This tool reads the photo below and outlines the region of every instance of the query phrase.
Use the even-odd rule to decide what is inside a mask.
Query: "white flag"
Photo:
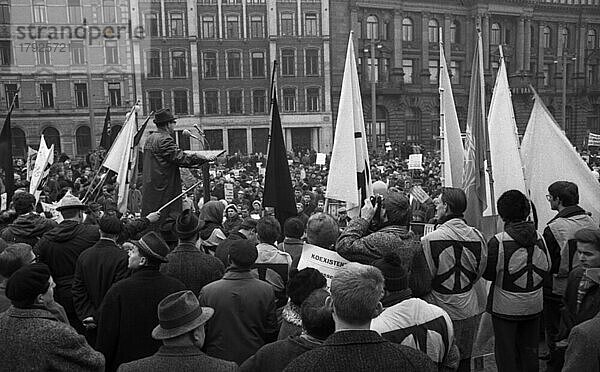
[[[53,163],[54,158],[53,153],[54,149],[54,145],[48,148],[43,135],[41,137],[39,149],[38,150],[35,165],[31,177],[29,192],[35,196],[36,196],[36,202],[38,199],[40,194],[37,190],[42,181],[48,174],[47,166]]]
[[[340,98],[333,149],[327,183],[326,198],[345,201],[349,217],[359,216],[362,201],[372,195],[371,178],[363,115],[361,95],[355,59],[353,40],[353,33],[351,32],[349,38]]]
[[[37,152],[34,148],[28,147],[28,152],[26,165],[27,173],[27,181],[30,181],[33,174],[33,172],[35,165],[35,161]]]

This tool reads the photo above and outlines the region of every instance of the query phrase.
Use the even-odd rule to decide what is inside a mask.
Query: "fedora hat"
[[[88,207],[82,203],[78,198],[69,192],[67,192],[64,196],[59,202],[59,206],[55,209],[58,211],[75,208],[76,209],[85,209]]]
[[[184,334],[197,328],[205,323],[211,318],[214,313],[214,309],[207,307],[201,307],[197,298],[192,291],[184,290],[169,295],[160,302],[157,310],[159,321],[159,325],[152,330],[152,337],[157,340],[173,338]]]
[[[194,234],[199,231],[202,226],[204,225],[203,221],[198,218],[190,209],[186,209],[178,216],[175,224],[174,229],[175,233],[179,236],[189,236]]]
[[[159,261],[165,263],[169,261],[165,258],[169,252],[169,248],[165,241],[156,233],[153,231],[151,231],[141,237],[140,240],[135,241],[135,240],[131,242],[147,255]]]
[[[175,121],[177,118],[172,115],[170,109],[166,108],[165,109],[161,109],[156,112],[155,114],[154,123],[158,125],[168,123],[172,121]]]

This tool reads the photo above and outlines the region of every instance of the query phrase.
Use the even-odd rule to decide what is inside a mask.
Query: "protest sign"
[[[589,133],[588,138],[588,146],[600,146],[600,134]]]
[[[408,165],[408,169],[411,170],[423,170],[422,163],[423,154],[410,154],[409,156]]]
[[[317,153],[316,160],[316,164],[319,165],[325,165],[326,161],[326,154],[324,153]]]
[[[314,245],[306,244],[303,249],[302,254],[298,263],[298,270],[309,267],[319,270],[325,277],[327,281],[327,287],[329,288],[331,284],[331,280],[339,268],[350,262],[334,251],[327,250]]]
[[[430,199],[430,196],[425,192],[421,186],[417,185],[414,185],[410,190],[410,194],[421,203],[425,203],[426,201]]]
[[[58,211],[56,209],[59,205],[59,203],[52,203],[52,204],[41,202],[41,205],[44,212],[48,212],[52,214],[52,220],[56,221],[57,223],[61,223],[63,220],[62,214]]]
[[[229,203],[231,203],[233,201],[234,195],[234,188],[233,184],[229,183],[225,183],[224,186],[224,190],[225,200]]]

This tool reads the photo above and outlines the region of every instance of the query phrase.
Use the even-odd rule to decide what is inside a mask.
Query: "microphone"
[[[194,127],[198,132],[200,136],[204,137],[204,133],[200,127],[196,124],[193,125]]]
[[[182,135],[184,136],[193,138],[200,141],[200,138],[199,138],[191,133],[189,130],[186,129],[182,131]]]

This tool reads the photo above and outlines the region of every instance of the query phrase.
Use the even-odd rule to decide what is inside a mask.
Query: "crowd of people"
[[[326,206],[327,165],[315,165],[315,152],[305,151],[289,156],[297,213],[280,224],[271,206],[262,207],[265,158],[260,154],[219,158],[211,169],[209,201],[200,188],[190,192],[169,212],[144,204],[144,187],[131,186],[126,213],[117,207],[117,189],[110,177],[96,193],[90,192],[97,181],[94,162],[73,162],[63,156],[52,166],[39,196],[29,194],[24,163],[16,164],[17,187],[8,209],[0,214],[0,371],[38,370],[141,371],[349,371],[470,371],[476,340],[483,327],[490,327],[495,339],[495,361],[499,371],[540,371],[542,358],[548,371],[600,370],[600,228],[580,205],[577,184],[560,180],[548,186],[548,206],[558,214],[550,221],[533,221],[530,200],[518,190],[507,191],[497,199],[497,210],[504,229],[489,237],[463,220],[468,201],[462,188],[441,187],[439,158],[425,152],[423,170],[409,170],[402,155],[391,153],[371,158],[374,197],[366,199],[358,215],[350,217],[344,205]],[[150,168],[179,177],[179,167],[205,162],[182,153],[169,134],[175,119],[163,112],[165,120],[156,122],[161,130],[147,142],[144,157],[157,156]],[[341,263],[332,275],[305,264],[303,253],[317,249],[339,255]],[[425,202],[411,192],[417,184],[430,196]],[[148,177],[140,177],[138,185],[147,185]],[[49,204],[57,214],[43,210]],[[425,232],[423,222],[433,227]]]

